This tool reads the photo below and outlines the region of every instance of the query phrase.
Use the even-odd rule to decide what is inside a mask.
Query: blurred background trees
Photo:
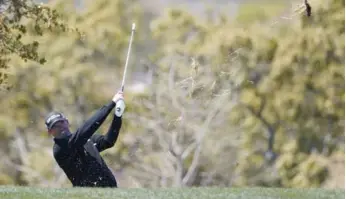
[[[71,0],[49,1],[49,7],[59,14],[59,23],[79,31],[47,31],[40,35],[35,32],[35,20],[17,21],[13,27],[23,24],[28,30],[19,38],[22,44],[35,43],[35,57],[24,57],[14,51],[2,51],[0,55],[5,61],[2,70],[7,78],[6,83],[10,89],[1,91],[0,129],[1,143],[0,152],[3,158],[0,168],[0,184],[13,184],[61,187],[70,185],[60,168],[56,165],[52,156],[52,140],[46,133],[43,118],[51,109],[62,111],[70,118],[73,130],[103,104],[109,101],[120,85],[132,22],[136,22],[137,26],[126,89],[127,108],[124,118],[124,124],[116,146],[102,154],[118,178],[121,187],[222,186],[328,187],[333,188],[344,186],[344,57],[345,52],[344,31],[344,2],[334,0],[326,1],[317,0],[309,2],[313,9],[311,18],[306,16],[302,2],[298,1],[292,5],[286,2],[272,1],[238,2],[237,14],[209,10],[202,16],[191,13],[189,9],[171,7],[160,13],[154,13],[147,2],[137,0],[127,1],[116,0],[80,1],[77,7]],[[108,119],[98,133],[104,133],[109,123]],[[18,33],[6,32],[13,37]]]

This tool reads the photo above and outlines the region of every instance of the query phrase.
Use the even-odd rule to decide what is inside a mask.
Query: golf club
[[[134,32],[135,32],[135,23],[133,23],[132,26],[131,36],[130,38],[128,50],[125,64],[123,76],[121,87],[121,91],[124,92],[124,89],[126,76],[128,65],[128,63],[131,51],[132,44]],[[116,110],[115,112],[116,116],[120,117],[123,113],[125,108],[125,104],[123,100],[119,100],[116,104]]]

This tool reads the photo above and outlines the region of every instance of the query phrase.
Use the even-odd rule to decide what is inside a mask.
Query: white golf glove
[[[116,103],[115,111],[115,115],[118,117],[121,117],[123,114],[126,106],[124,101],[123,99],[119,99]]]
[[[125,103],[123,95],[123,93],[124,92],[120,91],[113,97],[113,102],[117,103],[116,104],[115,109],[115,114],[117,117],[121,117],[123,114],[126,106]]]

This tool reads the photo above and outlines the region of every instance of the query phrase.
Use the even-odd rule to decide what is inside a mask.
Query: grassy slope
[[[0,186],[0,198],[5,199],[84,199],[112,198],[121,199],[174,199],[220,199],[224,198],[239,199],[323,199],[343,199],[345,194],[344,190],[336,190],[310,189],[280,189],[258,188],[237,188],[233,189],[227,188],[191,188],[177,189],[173,188],[167,189],[126,189],[122,188],[116,189],[91,189],[75,188],[61,189],[45,188],[23,187],[18,187]]]

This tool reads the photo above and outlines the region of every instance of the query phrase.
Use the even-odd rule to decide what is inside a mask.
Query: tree
[[[0,84],[4,88],[9,89],[10,86],[7,81],[9,75],[7,70],[10,66],[9,63],[12,58],[19,57],[25,61],[30,60],[42,64],[46,62],[46,58],[38,53],[39,41],[39,37],[37,40],[25,41],[22,39],[27,35],[32,35],[41,36],[49,32],[62,32],[77,31],[79,34],[78,29],[70,28],[62,19],[62,18],[56,10],[42,4],[37,4],[30,0],[2,0],[0,3],[1,8],[0,13],[1,13],[0,20],[0,35],[1,39],[0,48]]]
[[[319,186],[327,179],[328,173],[326,161],[332,153],[342,150],[344,97],[343,87],[344,43],[343,39],[344,33],[343,2],[333,1],[314,5],[314,14],[309,17],[303,15],[289,23],[278,24],[275,29],[269,26],[266,21],[259,21],[245,27],[236,21],[232,23],[224,17],[220,17],[219,23],[201,22],[181,10],[173,10],[164,18],[159,20],[153,33],[157,38],[162,48],[155,60],[165,60],[176,53],[189,57],[197,57],[205,62],[208,67],[217,74],[223,73],[230,74],[233,82],[240,87],[230,90],[234,93],[239,93],[239,100],[238,104],[229,115],[234,125],[238,125],[242,132],[237,152],[237,159],[238,165],[234,175],[234,185],[253,185],[299,187]],[[215,82],[219,80],[215,74]]]
[[[137,100],[135,104],[139,109],[130,111],[129,120],[136,121],[135,128],[127,129],[134,134],[124,137],[125,148],[130,149],[128,156],[124,156],[124,161],[129,166],[124,168],[125,172],[135,179],[138,185],[142,187],[178,187],[216,184],[220,185],[225,182],[215,182],[214,177],[225,171],[230,171],[235,164],[225,165],[222,169],[210,163],[215,155],[232,155],[232,151],[223,151],[227,147],[231,147],[233,142],[227,143],[225,142],[237,136],[231,135],[223,137],[226,141],[213,150],[209,150],[213,142],[223,133],[219,126],[233,128],[223,116],[231,111],[238,96],[222,90],[227,88],[227,81],[222,81],[222,85],[217,84],[220,90],[215,90],[216,85],[210,77],[211,71],[202,68],[196,75],[194,62],[191,67],[189,62],[179,56],[174,56],[167,72],[159,67],[155,70],[159,75],[155,78],[154,83],[150,88],[151,92]],[[184,74],[180,71],[186,71],[189,66],[191,73]]]

